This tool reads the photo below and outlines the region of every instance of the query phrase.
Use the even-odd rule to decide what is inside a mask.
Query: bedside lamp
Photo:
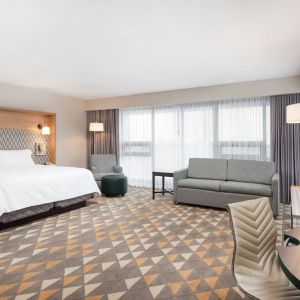
[[[94,123],[90,123],[89,127],[89,131],[94,133],[94,145],[93,154],[97,154],[95,153],[96,151],[95,136],[96,132],[103,132],[104,130],[104,125],[103,123],[93,122]]]

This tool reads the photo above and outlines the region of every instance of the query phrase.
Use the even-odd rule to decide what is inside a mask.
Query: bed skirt
[[[89,194],[81,196],[70,199],[34,206],[22,209],[8,213],[4,213],[4,214],[0,216],[0,230],[8,228],[27,223],[40,218],[49,216],[68,211],[77,208],[82,207],[86,205],[86,201],[92,198],[94,198],[94,194]]]

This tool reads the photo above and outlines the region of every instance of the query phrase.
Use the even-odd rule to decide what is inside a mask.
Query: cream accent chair
[[[234,279],[239,288],[251,299],[275,300],[284,299],[300,299],[300,291],[290,283],[280,267],[276,248],[277,230],[269,200],[268,198],[258,198],[260,199],[250,200],[227,205],[230,214],[230,218],[234,240],[234,249],[232,265],[232,270]]]

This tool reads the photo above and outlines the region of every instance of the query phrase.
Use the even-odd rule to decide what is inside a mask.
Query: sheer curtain
[[[153,108],[153,137],[152,141],[153,147],[153,159],[154,157],[153,166],[153,170],[164,170],[172,172],[174,169],[178,169],[182,166],[181,155],[182,150],[181,147],[182,140],[181,129],[180,110],[180,106],[162,106]]]
[[[182,142],[183,156],[182,163],[181,167],[186,167],[188,164],[189,158],[193,157],[212,158],[214,157],[214,142],[215,138],[214,123],[214,105],[211,101],[210,103],[196,103],[192,104],[182,105]]]
[[[253,99],[240,101],[223,101],[218,104],[218,116],[217,120],[218,124],[218,134],[217,149],[218,153],[214,156],[222,158],[246,159],[259,160],[265,160],[270,158],[270,108],[269,99],[265,98],[261,98],[257,99]]]
[[[193,157],[268,160],[270,156],[270,106],[268,97],[260,97],[262,98],[235,100],[217,101],[209,102],[149,107],[120,109],[120,162],[124,169],[124,173],[128,176],[130,185],[151,187],[151,174],[152,170],[163,171],[173,171],[187,166],[189,158]],[[166,185],[171,187],[173,181],[169,180]]]
[[[153,151],[152,147],[153,143],[153,114],[151,108],[132,108],[128,109],[121,109],[119,115],[119,124],[121,131],[119,135],[120,155],[120,164],[123,168],[123,172],[127,175],[130,185],[139,186],[149,186],[151,183],[151,179],[153,167]]]

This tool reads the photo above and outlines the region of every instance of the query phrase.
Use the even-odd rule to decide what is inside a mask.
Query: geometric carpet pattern
[[[100,197],[87,207],[44,219],[16,228],[0,232],[0,300],[9,299],[25,300],[30,299],[50,300],[63,299],[111,300],[124,299],[132,300],[163,299],[242,299],[243,296],[234,284],[231,273],[231,258],[233,246],[232,236],[227,211],[183,205],[174,205],[171,195],[165,196],[158,196],[152,201],[150,189],[131,188],[125,197],[111,198]]]

